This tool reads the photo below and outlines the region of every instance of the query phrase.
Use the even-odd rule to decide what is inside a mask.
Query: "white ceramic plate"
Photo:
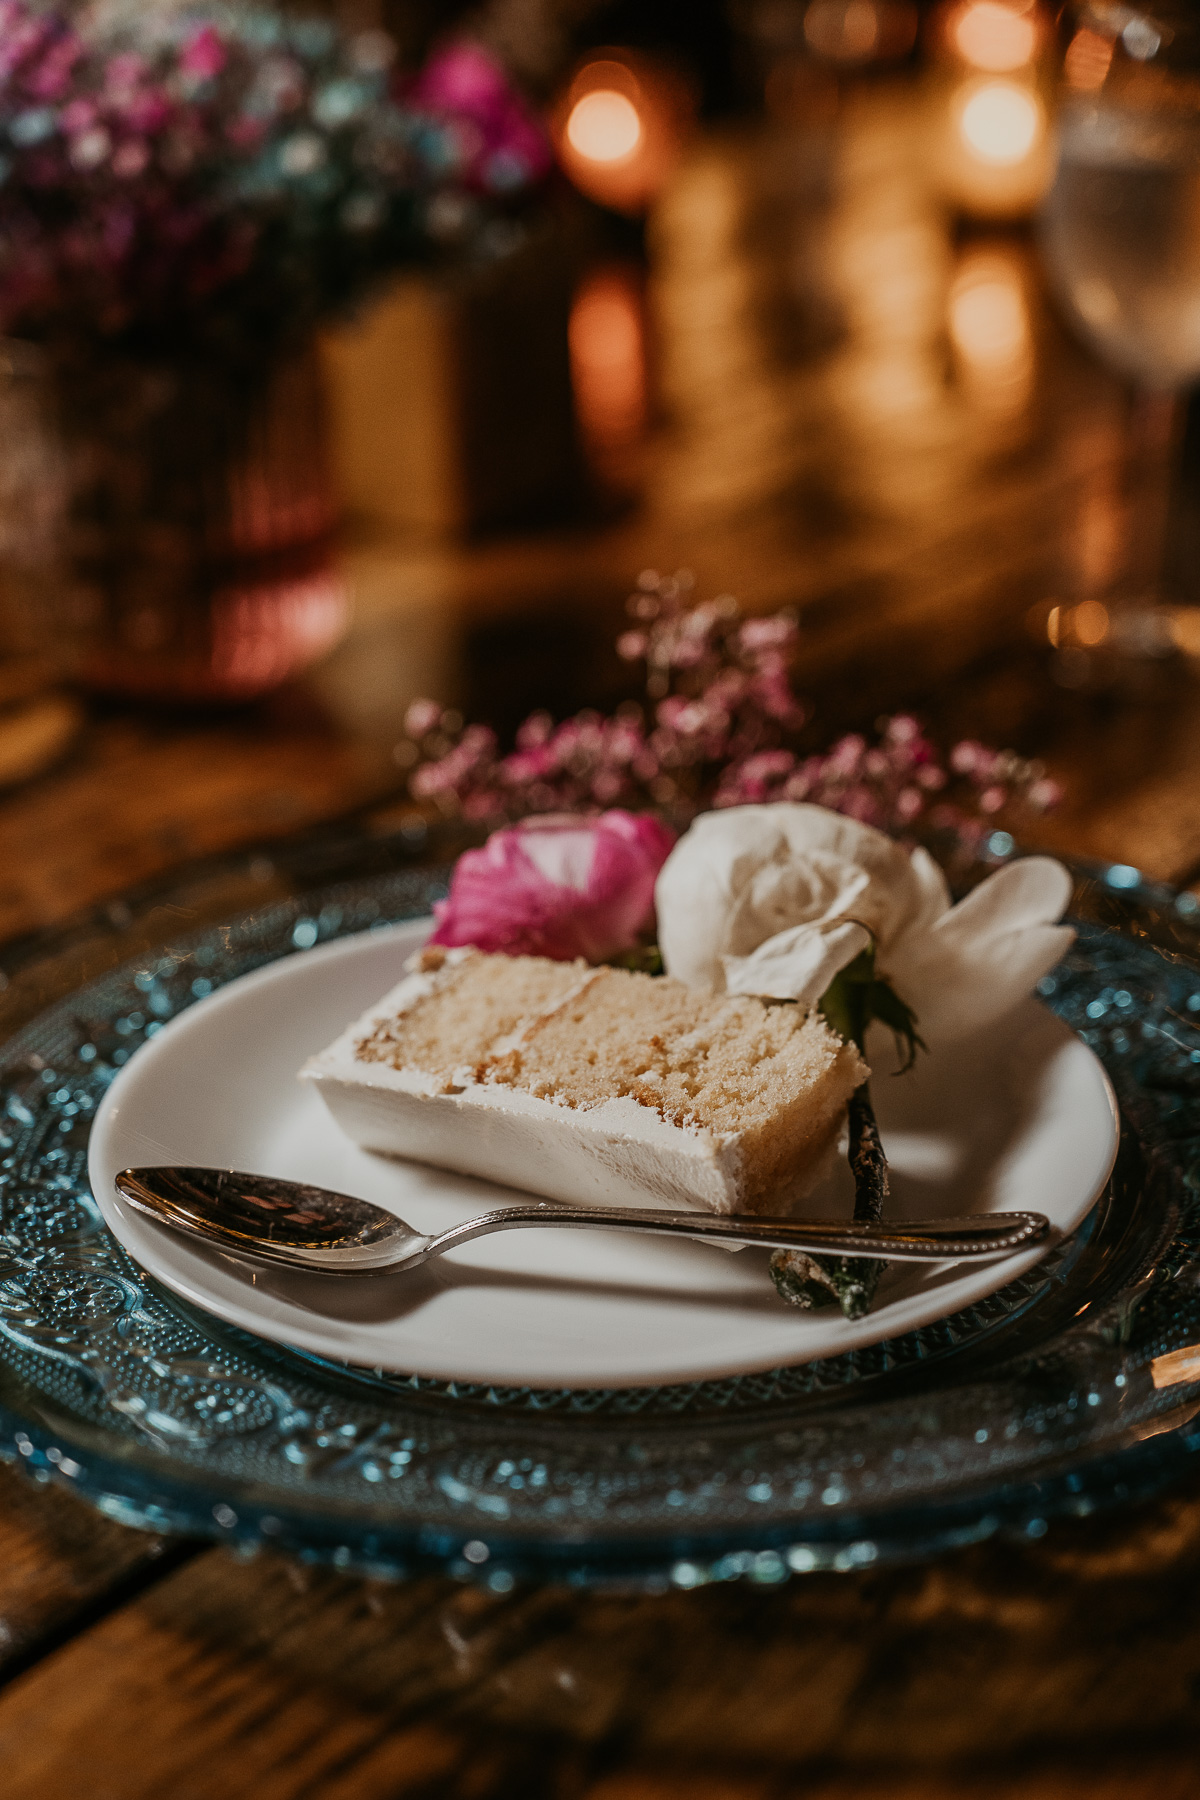
[[[831,1356],[925,1325],[991,1293],[1037,1262],[1038,1250],[979,1265],[895,1265],[886,1273],[873,1311],[861,1321],[791,1310],[773,1292],[765,1253],[611,1233],[525,1230],[486,1238],[409,1275],[332,1280],[251,1265],[188,1240],[133,1211],[116,1195],[114,1175],[128,1165],[170,1163],[221,1166],[300,1179],[364,1196],[430,1233],[512,1199],[511,1189],[365,1152],[342,1136],[313,1087],[296,1081],[296,1069],[390,987],[430,927],[421,921],[349,938],[290,957],[232,982],[182,1014],[137,1052],[111,1086],[91,1135],[89,1170],[94,1193],[113,1232],[137,1262],[170,1289],[238,1327],[333,1359],[445,1379],[551,1387],[645,1385],[728,1376]],[[1078,1227],[1109,1178],[1119,1129],[1114,1098],[1099,1061],[1065,1025],[1032,1000],[984,1051],[923,1060],[904,1078],[877,1077],[872,1087],[892,1170],[892,1209],[897,1218],[1025,1209],[1042,1211],[1064,1235]],[[840,1165],[808,1209],[815,1215],[849,1216],[849,1173]]]

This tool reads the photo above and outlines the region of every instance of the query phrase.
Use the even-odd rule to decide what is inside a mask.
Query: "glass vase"
[[[232,366],[192,357],[148,359],[52,346],[42,353],[47,416],[60,467],[55,590],[59,597],[61,649],[73,680],[92,691],[169,702],[246,701],[269,691],[323,655],[341,636],[348,618],[347,592],[333,557],[335,510],[326,459],[325,421],[318,365],[310,349],[261,367]]]

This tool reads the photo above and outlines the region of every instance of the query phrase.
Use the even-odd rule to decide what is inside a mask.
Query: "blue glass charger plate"
[[[281,1546],[303,1557],[392,1577],[438,1566],[503,1591],[523,1577],[655,1588],[743,1576],[770,1583],[801,1571],[917,1556],[1008,1528],[1040,1535],[1048,1519],[1151,1492],[1183,1467],[1200,1442],[1200,966],[1193,899],[1146,887],[1132,870],[1109,869],[1081,882],[1078,945],[1043,988],[1046,999],[1104,1060],[1123,1107],[1122,1147],[1112,1182],[1077,1236],[999,1294],[922,1330],[838,1358],[721,1381],[602,1391],[499,1389],[349,1368],[266,1343],[184,1304],[144,1275],[106,1231],[86,1183],[89,1122],[108,1083],[139,1043],[186,1006],[247,970],[337,936],[422,915],[445,887],[445,872],[398,868],[384,846],[341,844],[321,858],[252,859],[198,872],[171,891],[122,902],[72,934],[13,953],[0,1022],[7,1031],[0,1081],[0,1454],[136,1527]],[[309,892],[290,891],[338,870],[347,876]]]

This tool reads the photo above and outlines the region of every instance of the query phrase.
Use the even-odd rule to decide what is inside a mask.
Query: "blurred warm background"
[[[810,797],[933,846],[964,875],[1042,845],[1091,875],[1091,915],[1151,896],[1179,945],[1200,912],[1200,17],[1193,0],[343,0],[276,8],[224,0],[0,0],[0,1021],[6,1039],[60,998],[80,1034],[76,1074],[46,1066],[67,1025],[32,1026],[4,1089],[0,1414],[0,1767],[13,1800],[303,1800],[964,1800],[1183,1800],[1196,1792],[1200,1511],[1185,1488],[1142,1502],[1197,1442],[1195,956],[1144,979],[1129,940],[1089,938],[1092,1040],[1117,1074],[1131,1134],[1101,1223],[1010,1304],[1023,1336],[942,1320],[895,1361],[887,1344],[824,1363],[801,1408],[750,1389],[728,1517],[773,1495],[750,1458],[833,1424],[794,1503],[839,1506],[843,1449],[900,1520],[882,1555],[833,1512],[787,1558],[722,1535],[713,1586],[686,1561],[647,1593],[528,1584],[488,1557],[509,1503],[450,1474],[487,1466],[486,1400],[358,1369],[356,1394],[396,1395],[435,1448],[463,1436],[436,1482],[471,1530],[451,1574],[385,1585],[358,1488],[405,1474],[412,1444],[378,1398],[340,1425],[346,1369],[279,1351],[286,1391],[208,1359],[193,1303],[133,1285],[81,1226],[89,1113],[104,1080],[178,1007],[212,995],[229,922],[249,919],[232,964],[377,923],[432,893],[451,852],[501,819],[564,808],[655,807],[674,824],[713,802]],[[609,1415],[596,1490],[632,1543],[626,1503],[670,1432],[724,1458],[738,1412],[674,1411],[646,1433],[627,1394]],[[210,1432],[253,1443],[271,1442],[297,1472],[279,1504],[236,1450],[204,1474]],[[494,1415],[519,1443],[594,1420],[533,1392]],[[347,1481],[296,1557],[250,1552],[303,1518],[311,1470]],[[905,1470],[858,1448],[894,1396],[922,1420]],[[942,1437],[922,1358],[961,1348],[962,1413]],[[131,1435],[72,1421],[76,1378]],[[537,1491],[547,1467],[513,1448],[494,1480]],[[588,1546],[589,1518],[553,1491],[561,1543]],[[434,1511],[414,1541],[431,1563],[459,1552]],[[960,1179],[987,1197],[987,1148]],[[41,1423],[24,1409],[36,1366]]]
[[[1200,866],[1193,662],[1197,455],[1186,402],[1192,322],[1171,365],[1146,370],[1127,351],[1117,294],[1048,206],[1062,108],[1086,105],[1114,76],[1154,66],[1133,12],[1060,11],[1040,0],[491,0],[479,7],[370,1],[295,15],[321,56],[348,55],[342,84],[389,93],[455,122],[453,182],[431,152],[417,245],[376,258],[360,249],[375,225],[370,198],[348,188],[319,301],[271,337],[268,282],[246,301],[261,335],[223,361],[200,303],[181,361],[166,312],[129,356],[128,332],[57,296],[57,326],[27,298],[10,304],[0,443],[5,658],[0,662],[0,935],[33,933],[188,859],[291,834],[340,815],[370,816],[381,833],[418,845],[439,809],[406,788],[416,751],[404,723],[414,701],[441,708],[451,739],[463,721],[487,724],[509,745],[519,721],[544,708],[556,720],[638,695],[638,679],[617,651],[627,595],[643,572],[690,571],[696,600],[734,595],[749,615],[787,610],[797,626],[793,683],[810,710],[800,750],[817,751],[903,707],[947,747],[964,737],[1044,763],[1062,803],[1013,827],[1028,840],[1188,882]],[[83,108],[65,141],[65,169],[76,185],[134,169],[139,154]],[[306,129],[281,138],[276,173],[297,207],[321,205],[324,150]],[[328,83],[318,131],[337,132],[368,103]],[[79,15],[87,30],[170,10],[114,4]],[[15,100],[14,143],[37,150],[38,107]],[[1185,279],[1195,273],[1195,218],[1179,200]],[[201,46],[188,95],[227,79]],[[279,116],[291,105],[284,70],[269,101]],[[352,51],[320,49],[331,23]]]

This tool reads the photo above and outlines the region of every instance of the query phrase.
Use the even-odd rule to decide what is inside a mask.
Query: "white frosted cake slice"
[[[672,979],[534,958],[431,949],[423,953],[418,968],[300,1072],[317,1085],[339,1125],[362,1146],[489,1179],[556,1199],[594,1204],[695,1206],[718,1212],[786,1213],[802,1199],[834,1141],[849,1095],[868,1072],[863,1061],[813,1013],[745,997],[707,997]]]

